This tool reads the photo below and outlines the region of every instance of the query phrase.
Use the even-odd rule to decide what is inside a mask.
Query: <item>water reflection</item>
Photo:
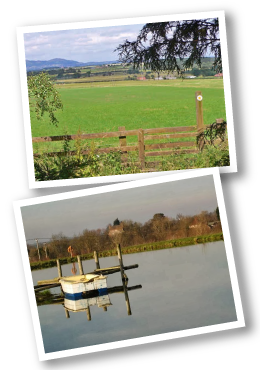
[[[192,246],[124,255],[124,267],[133,266],[137,262],[140,267],[125,271],[129,280],[125,282],[130,301],[132,315],[128,315],[122,280],[118,267],[117,273],[107,274],[108,290],[104,295],[104,306],[100,297],[82,297],[82,303],[90,308],[90,317],[86,310],[76,312],[65,304],[65,297],[61,291],[60,286],[50,289],[48,294],[44,294],[40,291],[36,291],[39,317],[45,353],[47,353],[148,336],[180,331],[237,321],[236,312],[225,249],[223,241],[207,243],[204,247],[200,244]],[[41,279],[54,279],[57,275],[57,267],[44,270],[33,271],[32,275],[35,286]],[[117,256],[100,258],[100,266],[115,266],[118,262]],[[92,271],[95,265],[95,260],[87,260],[82,262],[85,272]],[[62,265],[63,276],[71,276],[72,265]],[[142,289],[130,290],[138,284],[142,284]],[[109,299],[111,305],[106,305],[105,301]],[[71,318],[67,319],[65,308]],[[108,289],[117,288],[113,293]]]
[[[100,269],[97,253],[96,251],[95,254],[96,265],[97,269],[93,272],[84,274],[83,268],[79,255],[78,258],[80,275],[75,275],[77,270],[74,263],[71,271],[74,276],[63,277],[59,260],[57,260],[57,264],[59,276],[53,284],[53,280],[39,282],[39,285],[35,286],[35,293],[37,304],[38,306],[56,304],[62,304],[65,310],[66,318],[70,318],[70,312],[79,312],[86,311],[87,317],[90,322],[91,318],[90,306],[98,306],[107,312],[107,307],[112,305],[110,299],[110,295],[114,293],[124,293],[127,311],[127,315],[132,315],[128,293],[128,291],[142,288],[142,285],[136,285],[128,288],[128,278],[125,271],[138,267],[138,265],[124,266],[123,263],[120,245],[117,246],[119,262],[119,266]],[[110,287],[107,286],[107,281],[108,275],[113,274],[118,272],[122,273],[121,274],[122,285],[118,286]],[[59,285],[61,292],[58,294],[53,292],[52,288],[57,288]]]
[[[92,306],[96,306],[106,311],[108,307],[113,305],[112,304],[110,299],[110,295],[116,293],[124,293],[126,288],[127,291],[130,291],[140,289],[143,287],[139,285],[127,287],[127,282],[124,282],[122,286],[116,286],[103,290],[92,290],[88,292],[82,292],[77,295],[68,294],[61,291],[59,294],[46,291],[40,292],[35,293],[38,306],[49,305],[54,305],[61,304],[64,308],[66,317],[70,319],[70,312],[81,312],[86,311],[87,317],[90,322],[91,318],[90,307]],[[127,294],[126,306],[128,315],[131,315],[132,313],[130,306],[130,300]]]

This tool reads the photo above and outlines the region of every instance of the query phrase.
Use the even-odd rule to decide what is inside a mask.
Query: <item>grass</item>
[[[195,91],[201,90],[203,95],[204,124],[211,124],[217,118],[226,118],[223,85],[223,80],[215,79],[180,80],[158,81],[151,80],[141,81],[121,81],[72,84],[56,86],[60,93],[64,109],[56,114],[59,121],[58,127],[52,126],[49,122],[47,116],[38,122],[33,112],[31,112],[32,137],[61,135],[65,133],[76,134],[80,126],[82,133],[91,133],[117,131],[119,126],[125,126],[126,130],[141,128],[148,128],[196,125]],[[58,143],[45,144],[37,143],[33,148],[46,148],[43,150],[52,150],[59,147]],[[118,145],[118,138],[103,139],[103,146],[111,146]],[[131,143],[136,141],[136,137],[128,137],[126,142]]]
[[[191,237],[184,238],[158,242],[150,243],[139,245],[126,247],[122,248],[122,254],[126,254],[139,253],[149,251],[187,246],[197,244],[202,244],[219,240],[223,240],[223,236],[222,232],[217,234],[214,234]],[[37,270],[57,266],[56,258],[48,261],[36,262],[31,263],[31,270]],[[115,249],[110,250],[98,251],[99,257],[107,257],[117,255],[117,250]],[[60,258],[60,264],[67,264],[77,262],[77,257],[66,257],[64,258]],[[87,254],[81,255],[81,260],[88,260],[93,259],[93,253],[89,253]]]

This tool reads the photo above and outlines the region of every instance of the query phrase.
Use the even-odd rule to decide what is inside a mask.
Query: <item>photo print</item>
[[[245,326],[242,307],[222,191],[219,170],[215,168],[186,171],[168,175],[35,198],[13,202],[28,294],[40,361],[82,354],[221,331]]]
[[[224,11],[145,17],[77,23],[21,27],[17,30],[29,183],[29,188],[37,188],[72,185],[119,182],[157,176],[165,172],[170,174],[178,170],[218,167],[221,173],[237,171],[234,133]]]

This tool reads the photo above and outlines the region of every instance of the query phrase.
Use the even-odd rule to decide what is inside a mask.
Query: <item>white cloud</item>
[[[91,61],[91,54],[95,54],[95,56],[99,58],[99,61],[106,60],[117,59],[117,56],[114,51],[116,47],[127,39],[130,40],[134,40],[142,27],[142,25],[130,25],[126,26],[102,27],[101,28],[85,29],[59,31],[55,31],[32,33],[24,34],[25,44],[26,59],[31,60],[47,60],[58,57],[68,59],[72,59],[84,62]]]

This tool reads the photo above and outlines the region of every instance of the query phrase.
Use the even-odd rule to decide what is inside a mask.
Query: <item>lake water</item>
[[[102,307],[91,306],[91,321],[88,321],[86,312],[70,312],[70,318],[66,318],[64,307],[60,304],[39,306],[38,309],[45,351],[46,353],[141,337],[236,321],[237,319],[224,244],[222,240],[206,244],[141,253],[127,255],[123,255],[124,265],[138,264],[139,268],[126,271],[129,280],[128,287],[141,284],[143,288],[129,292],[132,315],[128,316],[124,294],[115,293],[109,296],[112,304],[105,312]],[[57,277],[57,268],[51,268],[32,272],[34,284],[39,280]],[[100,268],[118,265],[117,257],[100,258]],[[108,276],[108,287],[122,285],[120,273]],[[92,260],[83,262],[84,272],[93,271],[96,263]],[[72,265],[62,265],[63,276],[71,275]],[[60,288],[56,288],[51,291],[60,292]],[[77,269],[79,274],[79,267],[75,264]]]

